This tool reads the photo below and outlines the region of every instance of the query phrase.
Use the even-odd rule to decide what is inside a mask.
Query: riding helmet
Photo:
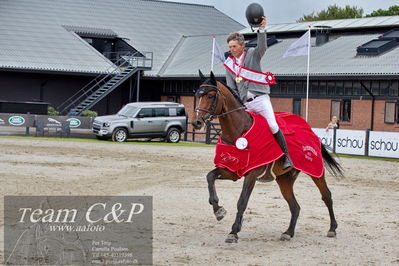
[[[262,16],[264,16],[264,12],[262,7],[260,4],[256,3],[252,3],[247,7],[246,12],[246,17],[248,22],[250,26],[254,27],[258,27],[260,24],[262,20]]]

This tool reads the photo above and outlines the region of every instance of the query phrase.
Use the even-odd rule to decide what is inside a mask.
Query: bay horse
[[[198,106],[193,114],[191,118],[192,124],[195,129],[201,129],[205,123],[217,117],[219,120],[222,132],[221,139],[224,144],[234,145],[237,138],[238,138],[252,126],[252,118],[250,114],[245,111],[245,108],[237,94],[221,82],[217,82],[212,71],[208,80],[199,70],[201,81],[202,94],[198,96],[199,100]],[[293,168],[287,172],[275,176],[275,177],[284,198],[288,203],[291,214],[291,220],[288,228],[280,237],[281,240],[290,240],[294,235],[296,225],[300,210],[300,207],[295,197],[293,190],[294,183],[300,172]],[[242,191],[238,200],[236,217],[231,231],[224,242],[229,243],[237,243],[238,239],[238,233],[241,229],[243,220],[243,215],[248,203],[250,196],[258,177],[267,170],[270,164],[253,169],[245,175]],[[215,187],[215,180],[229,180],[236,181],[240,178],[237,174],[225,168],[217,167],[209,172],[206,177],[208,183],[209,197],[209,202],[213,207],[214,214],[219,222],[227,213],[223,206],[219,206],[219,201]],[[330,218],[330,227],[327,234],[328,237],[335,237],[336,233],[337,223],[334,214],[332,197],[323,173],[321,178],[311,177],[321,194],[324,202],[328,209]],[[325,167],[334,176],[343,175],[341,166],[328,152],[321,143],[321,151]]]

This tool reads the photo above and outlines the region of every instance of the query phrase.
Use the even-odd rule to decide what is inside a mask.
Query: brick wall
[[[344,129],[365,130],[370,128],[371,126],[371,113],[372,101],[370,100],[352,100],[351,103],[351,121],[350,123],[344,122],[341,123],[341,128]]]
[[[309,123],[311,127],[318,128],[326,128],[330,120],[331,108],[331,100],[329,99],[309,99],[308,104],[308,123]],[[306,100],[304,97],[301,102],[301,117],[305,119],[306,115]]]
[[[277,98],[271,97],[271,101],[275,112],[287,112],[292,113],[293,111],[293,99],[291,98]]]

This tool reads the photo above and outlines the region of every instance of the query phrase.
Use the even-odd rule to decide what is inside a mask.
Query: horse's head
[[[217,86],[219,86],[212,71],[210,74],[210,78],[206,78],[200,70],[199,73],[201,80],[201,85],[196,91],[195,95],[199,100],[197,108],[196,107],[192,119],[192,124],[195,129],[200,129],[203,127],[204,123],[211,120],[222,113],[223,105],[221,89]]]

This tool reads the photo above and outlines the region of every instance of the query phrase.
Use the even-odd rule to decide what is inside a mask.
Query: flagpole
[[[307,69],[307,81],[306,98],[306,113],[305,120],[308,121],[308,109],[309,91],[309,81],[310,63],[310,50],[311,32],[311,26],[309,26],[308,43],[308,52]]]
[[[213,71],[214,61],[215,46],[215,36],[213,36],[213,41],[212,56],[211,67],[211,71]]]

